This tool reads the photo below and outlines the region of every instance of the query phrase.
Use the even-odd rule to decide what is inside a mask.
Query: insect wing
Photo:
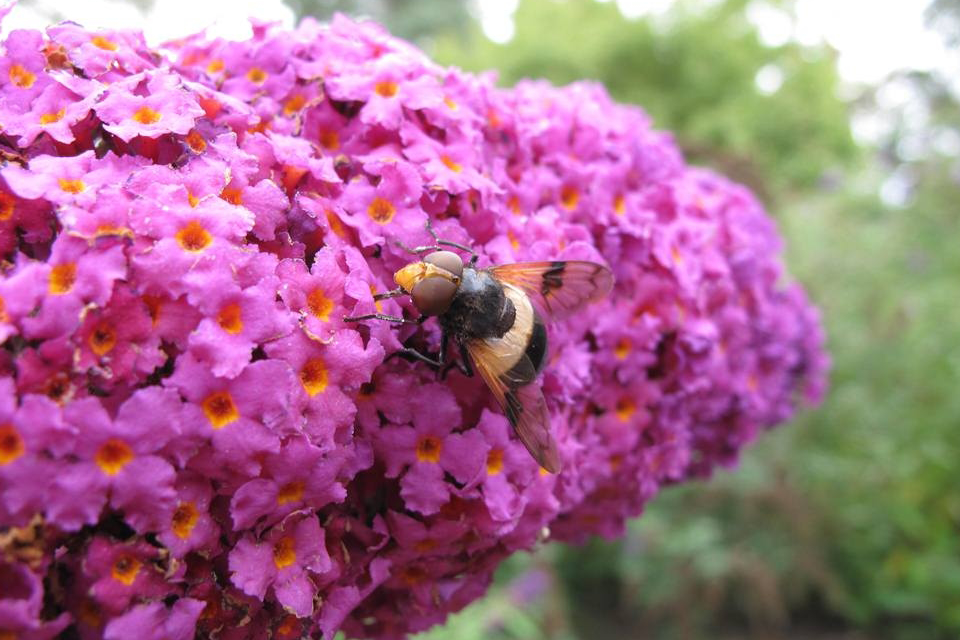
[[[509,361],[516,357],[516,352],[510,353],[485,340],[473,340],[466,343],[466,348],[476,368],[497,400],[521,441],[540,466],[552,473],[559,473],[561,466],[558,450],[549,430],[549,415],[542,392],[535,381],[536,371],[528,356],[521,353],[519,360],[514,363]]]
[[[553,319],[562,318],[590,303],[599,301],[611,291],[614,281],[613,273],[606,267],[597,263],[586,261],[544,261],[507,264],[491,267],[488,271],[494,278],[517,287],[530,296],[540,309]]]

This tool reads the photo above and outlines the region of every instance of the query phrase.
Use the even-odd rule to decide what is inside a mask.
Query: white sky
[[[783,13],[760,0],[755,0],[749,14],[767,42],[775,44],[791,37],[810,44],[825,40],[839,51],[840,74],[849,82],[876,82],[894,69],[908,67],[926,69],[946,66],[950,57],[944,49],[938,36],[925,30],[923,24],[923,11],[930,0],[797,0],[797,22],[793,22]],[[69,3],[45,0],[39,6],[55,7],[70,19],[89,27],[142,28],[152,43],[181,36],[208,26],[211,35],[241,38],[249,36],[248,16],[282,21],[286,25],[293,25],[293,13],[278,0],[159,0],[145,17],[133,4],[115,0],[86,0]],[[512,15],[519,0],[473,0],[486,34],[501,42],[513,35]],[[672,0],[614,0],[626,16],[663,13],[670,5]],[[6,30],[17,27],[43,28],[47,18],[17,5],[5,22]]]

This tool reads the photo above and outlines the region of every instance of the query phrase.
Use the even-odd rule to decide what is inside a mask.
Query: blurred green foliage
[[[838,80],[833,53],[825,47],[803,47],[793,42],[775,47],[765,46],[744,13],[749,0],[729,0],[712,4],[690,0],[679,0],[666,15],[633,20],[624,18],[613,2],[522,0],[514,16],[515,37],[503,46],[487,40],[478,28],[437,38],[433,54],[439,61],[475,71],[497,69],[502,84],[510,86],[523,77],[546,78],[560,85],[586,78],[602,82],[616,100],[643,105],[658,127],[672,130],[691,161],[712,166],[752,186],[768,198],[781,191],[810,188],[820,180],[825,169],[842,166],[856,159],[856,148],[850,135],[848,106],[838,96]],[[760,90],[755,78],[762,70],[783,82],[776,92]]]

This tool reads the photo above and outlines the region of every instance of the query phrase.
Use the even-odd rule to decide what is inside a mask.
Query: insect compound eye
[[[463,269],[463,261],[459,255],[450,251],[434,251],[423,258],[424,262],[433,264],[457,276],[461,276]]]
[[[411,295],[413,301],[418,310],[425,315],[434,316],[443,314],[449,307],[457,290],[458,285],[443,277],[435,276],[423,279],[414,286]]]

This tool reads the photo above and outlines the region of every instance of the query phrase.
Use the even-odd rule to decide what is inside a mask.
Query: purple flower
[[[152,50],[135,31],[90,31],[69,22],[41,32],[13,30],[0,45],[0,117],[10,148],[0,187],[0,530],[43,542],[31,558],[7,556],[0,565],[0,628],[24,637],[216,637],[401,636],[429,627],[482,595],[501,560],[544,539],[579,541],[596,534],[614,537],[660,489],[735,463],[744,446],[824,393],[828,365],[819,317],[798,285],[786,287],[776,227],[750,192],[711,172],[687,167],[669,134],[655,131],[640,109],[614,104],[600,85],[581,83],[558,89],[536,80],[499,90],[491,78],[440,68],[380,27],[338,16],[327,26],[308,20],[293,32],[254,22],[252,39],[238,43],[193,35]],[[428,366],[390,355],[406,346],[434,354],[440,349],[439,323],[346,322],[343,317],[377,313],[416,318],[409,296],[376,300],[374,294],[394,289],[393,272],[414,259],[407,247],[433,244],[426,222],[443,238],[474,248],[480,266],[527,260],[590,260],[612,265],[618,282],[610,298],[549,326],[551,351],[540,383],[565,471],[557,476],[538,468],[481,381],[451,369],[441,381]]]
[[[105,129],[125,142],[129,142],[136,136],[154,138],[169,133],[184,135],[191,131],[197,118],[205,113],[195,99],[183,90],[178,76],[166,73],[144,72],[111,84],[103,97],[94,108]]]
[[[108,640],[120,640],[126,638],[135,637],[153,640],[189,640],[194,637],[196,623],[204,607],[204,601],[187,598],[180,598],[169,607],[160,602],[156,602],[134,606],[126,613],[110,621],[104,630],[104,638]]]
[[[330,569],[331,564],[324,545],[324,536],[316,517],[309,514],[302,516],[293,516],[274,527],[259,541],[248,535],[240,540],[230,554],[230,568],[232,581],[247,594],[262,599],[268,588],[272,588],[279,603],[299,617],[309,616],[313,613],[315,587],[311,579],[311,574],[322,574]]]

